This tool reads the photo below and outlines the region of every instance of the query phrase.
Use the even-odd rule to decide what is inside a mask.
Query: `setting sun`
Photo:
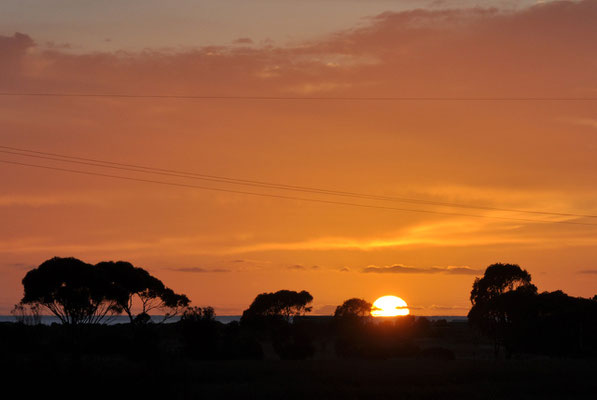
[[[410,312],[405,301],[399,297],[389,295],[378,298],[373,304],[371,311],[371,315],[375,317],[383,317],[404,316],[409,314]]]

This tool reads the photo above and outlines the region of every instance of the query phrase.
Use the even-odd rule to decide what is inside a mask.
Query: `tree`
[[[362,299],[358,298],[352,298],[345,301],[342,305],[337,307],[334,314],[334,318],[346,318],[365,317],[370,315],[372,304]]]
[[[514,264],[507,264],[497,263],[489,266],[486,270],[483,277],[475,279],[470,297],[472,307],[468,314],[469,322],[483,333],[493,337],[495,357],[497,357],[500,347],[503,343],[507,326],[511,322],[508,316],[513,314],[514,308],[521,298],[537,294],[537,289],[531,282],[531,275],[525,270]]]
[[[125,261],[108,261],[96,264],[96,268],[106,276],[110,283],[110,292],[116,303],[117,307],[128,315],[131,323],[141,323],[150,321],[149,313],[154,310],[159,310],[165,314],[162,322],[176,315],[190,303],[189,299],[183,294],[177,294],[171,289],[167,287],[158,279],[142,268],[136,267]],[[135,317],[133,310],[135,298],[139,300],[140,306],[140,311]]]
[[[83,323],[99,323],[104,322],[119,312],[119,308],[110,290],[110,285],[104,274],[93,266],[75,258],[64,258],[54,257],[27,273],[22,281],[24,288],[24,295],[21,304],[33,306],[38,305],[48,310],[57,317],[64,324],[75,325]]]
[[[11,311],[11,313],[15,318],[18,323],[25,325],[37,325],[41,324],[41,318],[40,311],[41,307],[40,304],[23,304],[22,302],[15,305]]]
[[[470,299],[473,305],[480,303],[487,302],[507,291],[511,291],[517,289],[518,287],[535,288],[531,283],[531,276],[527,271],[522,269],[517,264],[507,264],[498,263],[488,266],[482,278],[476,278],[471,292]]]
[[[180,319],[181,323],[211,322],[215,321],[215,311],[213,307],[208,306],[203,308],[199,307],[187,307],[182,314]]]
[[[215,310],[211,307],[187,307],[184,311],[178,324],[181,328],[182,336],[186,349],[186,353],[193,358],[202,359],[216,359],[222,347],[219,339],[220,333],[220,323],[215,320]]]
[[[303,315],[307,312],[311,312],[312,307],[308,305],[312,302],[313,298],[310,293],[304,290],[300,292],[285,290],[281,290],[274,293],[261,293],[256,297],[248,309],[244,311],[241,320],[245,320],[256,318],[282,318],[289,323],[291,317]]]

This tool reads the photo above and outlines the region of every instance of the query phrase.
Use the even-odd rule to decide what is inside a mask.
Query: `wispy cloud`
[[[389,266],[379,266],[371,265],[366,267],[361,271],[364,273],[379,273],[402,274],[439,274],[462,275],[478,275],[483,273],[483,270],[472,268],[468,266],[453,266],[441,267],[437,266],[429,267],[421,267],[407,266],[400,264],[396,264]]]
[[[179,272],[192,273],[223,273],[230,272],[230,270],[221,268],[217,268],[209,269],[198,267],[183,267],[179,268],[168,268],[168,270]]]
[[[593,128],[597,129],[597,119],[585,118],[575,118],[571,119],[567,119],[567,121],[574,124]]]
[[[27,263],[17,262],[15,263],[11,263],[7,264],[9,267],[14,268],[20,270],[26,270],[36,268],[32,265]]]
[[[294,264],[296,265],[291,265],[286,268],[291,270],[298,271],[312,271],[320,269],[320,267],[316,265],[311,266],[309,267],[298,264]]]
[[[223,251],[233,254],[274,251],[306,251],[353,250],[367,251],[388,248],[394,248],[415,246],[434,247],[449,247],[499,245],[556,246],[567,245],[589,245],[597,243],[596,239],[582,234],[577,237],[569,237],[567,242],[563,243],[559,237],[549,236],[547,231],[543,231],[543,235],[537,235],[534,226],[540,225],[519,221],[495,220],[490,218],[458,217],[438,221],[421,223],[387,235],[375,237],[323,237],[285,242],[268,242],[245,244],[230,247]],[[561,217],[542,217],[543,222],[559,222],[571,218]],[[496,211],[481,213],[489,217],[493,216],[502,217],[503,213]],[[545,223],[539,226],[550,226]]]
[[[597,275],[597,269],[588,269],[584,270],[578,271],[578,273],[583,274],[592,274]]]

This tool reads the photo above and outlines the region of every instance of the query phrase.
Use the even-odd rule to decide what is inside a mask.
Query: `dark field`
[[[25,397],[51,393],[72,394],[84,394],[84,398],[106,398],[106,395],[131,398],[207,399],[241,398],[246,399],[544,399],[548,398],[569,399],[593,399],[597,390],[595,375],[597,368],[595,361],[561,359],[492,361],[484,360],[457,360],[447,361],[408,359],[390,360],[311,360],[185,361],[181,360],[138,362],[115,358],[92,358],[31,363],[20,360],[4,365],[12,370],[8,382],[11,387],[18,388]]]
[[[77,351],[73,351],[72,343],[67,337],[68,330],[58,325],[30,327],[1,323],[2,345],[3,388],[15,388],[21,395],[17,398],[69,398],[98,399],[119,398],[142,399],[156,398],[169,399],[465,399],[593,399],[597,390],[597,360],[593,358],[563,357],[525,354],[515,354],[512,359],[494,359],[490,342],[477,339],[466,323],[449,323],[435,326],[423,337],[412,340],[411,345],[418,350],[399,356],[375,355],[369,358],[341,356],[334,351],[334,341],[325,335],[314,338],[315,353],[302,360],[280,360],[268,338],[257,340],[262,353],[242,353],[248,358],[255,356],[262,359],[246,359],[206,360],[192,357],[178,333],[182,327],[172,324],[152,327],[156,334],[151,341],[135,335],[130,325],[91,327],[79,333]],[[207,341],[198,355],[204,355],[216,343]]]

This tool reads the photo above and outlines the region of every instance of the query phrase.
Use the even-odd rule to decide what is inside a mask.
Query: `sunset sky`
[[[310,0],[143,1],[3,0],[0,4],[0,147],[0,160],[22,164],[0,163],[0,314],[7,314],[22,295],[21,279],[27,271],[54,256],[74,256],[90,263],[123,259],[148,270],[199,306],[212,305],[219,315],[240,314],[258,293],[282,289],[307,290],[314,296],[314,313],[327,314],[351,296],[371,301],[386,294],[400,295],[417,315],[466,315],[473,279],[494,262],[516,263],[529,271],[540,291],[561,289],[572,296],[597,295],[597,0],[574,1]],[[361,198],[233,184],[55,161],[54,157],[16,151],[11,148],[231,178],[386,197]],[[133,178],[124,180],[21,165],[27,164]],[[141,97],[91,96],[25,96],[21,94],[131,95]],[[286,197],[295,199],[234,193],[230,190]]]

